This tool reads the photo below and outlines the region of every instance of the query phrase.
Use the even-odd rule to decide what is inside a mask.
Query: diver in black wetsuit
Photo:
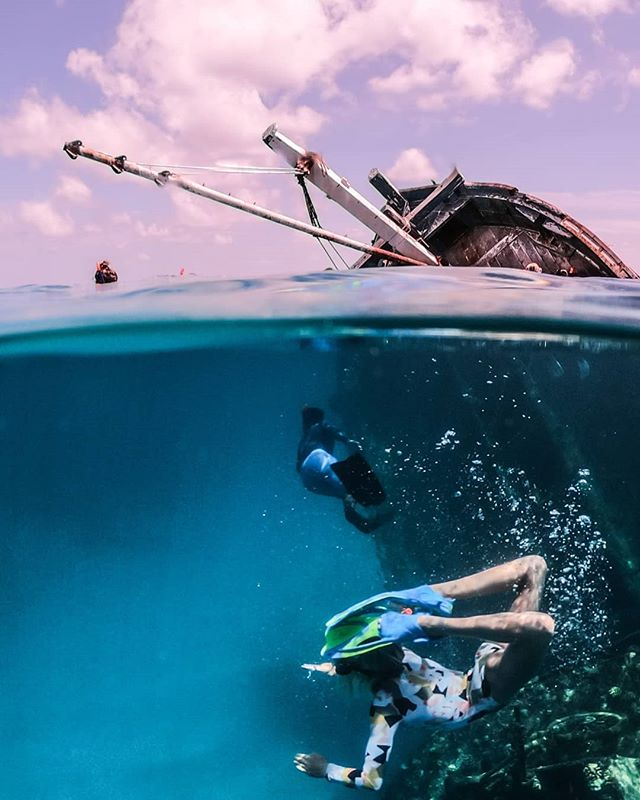
[[[345,518],[363,533],[370,533],[391,518],[390,510],[382,512],[367,507],[381,505],[385,499],[385,493],[373,471],[361,454],[362,448],[359,442],[350,438],[325,421],[323,409],[306,405],[302,411],[302,436],[298,446],[296,468],[306,489],[316,494],[333,497],[343,500]],[[334,455],[336,441],[341,443],[353,451],[350,456],[340,461]]]

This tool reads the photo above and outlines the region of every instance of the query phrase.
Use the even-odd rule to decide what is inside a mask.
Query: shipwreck
[[[140,164],[122,155],[113,156],[88,148],[79,140],[66,142],[62,148],[73,160],[82,157],[110,166],[116,174],[126,172],[152,181],[158,186],[174,185],[189,192],[305,233],[326,242],[360,251],[362,255],[352,264],[331,260],[335,269],[377,268],[396,265],[516,268],[569,277],[639,278],[638,273],[626,264],[589,229],[551,204],[504,184],[468,182],[456,168],[441,182],[399,190],[380,170],[372,169],[368,181],[382,196],[384,203],[380,210],[353,188],[348,180],[334,171],[321,156],[298,145],[272,125],[262,134],[264,143],[288,162],[289,168],[272,170],[264,167],[204,167]],[[207,170],[222,172],[289,172],[295,176],[304,193],[310,221],[301,221],[219,191],[185,176],[194,172]],[[371,243],[357,241],[321,227],[307,185],[307,181],[338,204],[373,233]]]

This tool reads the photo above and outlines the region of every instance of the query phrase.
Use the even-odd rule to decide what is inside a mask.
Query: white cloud
[[[43,98],[36,90],[29,90],[21,100],[15,113],[0,119],[0,156],[24,156],[36,161],[53,158],[60,159],[62,144],[66,141],[80,138],[87,145],[113,153],[125,153],[132,157],[146,155],[156,161],[167,160],[174,147],[169,136],[159,127],[136,111],[116,106],[98,109],[85,114],[57,97],[50,99]]]
[[[386,172],[386,173],[391,180],[396,182],[413,185],[420,185],[431,179],[437,178],[437,172],[430,159],[425,155],[423,151],[417,148],[409,148],[401,152],[394,163]]]
[[[61,214],[53,208],[51,204],[47,202],[26,201],[19,204],[19,215],[22,220],[35,228],[44,235],[50,237],[63,237],[72,233],[74,229],[73,223],[69,217]]]
[[[627,12],[635,11],[638,7],[637,3],[632,0],[546,0],[547,5],[560,14],[569,15],[581,15],[587,17],[594,17],[603,16],[616,11]]]
[[[132,220],[130,213],[119,211],[121,212],[114,213],[111,218],[113,225],[118,226],[125,226],[131,224]]]
[[[630,70],[628,74],[628,81],[632,86],[636,86],[640,87],[640,67],[635,67]]]
[[[329,22],[319,2],[296,3],[292,0],[275,0],[267,7],[257,0],[212,3],[207,0],[191,0],[188,14],[177,14],[172,0],[133,0],[125,11],[115,46],[103,58],[87,51],[74,55],[73,68],[90,79],[97,79],[112,101],[130,101],[138,110],[153,119],[194,157],[226,157],[232,150],[244,155],[268,153],[260,141],[260,132],[276,119],[295,135],[306,135],[319,129],[323,116],[294,98],[314,81],[325,81]]]
[[[76,204],[82,204],[87,202],[91,197],[91,191],[87,185],[82,181],[75,177],[67,175],[62,175],[59,179],[58,184],[55,190],[55,195]]]
[[[136,220],[134,224],[134,228],[136,235],[142,238],[167,238],[169,235],[169,230],[166,226],[161,226],[155,223],[146,224],[140,220]]]
[[[377,93],[414,93],[420,98],[422,107],[440,106],[444,97],[448,100],[459,97],[480,101],[500,96],[502,83],[512,68],[531,47],[525,44],[533,39],[534,29],[514,4],[510,6],[493,0],[449,0],[446,4],[432,0],[401,3],[378,2],[367,7],[366,40],[370,40],[371,53],[392,53],[404,62],[385,75],[372,77],[370,87]],[[355,35],[349,44],[357,49]],[[434,104],[429,98],[434,94],[439,98]]]
[[[101,55],[83,48],[71,52],[67,59],[66,66],[71,73],[95,82],[99,85],[106,98],[133,99],[140,93],[140,88],[135,80],[124,72],[113,72],[106,67],[104,59]]]
[[[260,134],[273,120],[295,138],[305,143],[326,121],[324,115],[301,97],[325,98],[338,92],[338,83],[348,76],[349,66],[366,64],[370,75],[370,89],[377,98],[400,97],[426,110],[441,109],[457,99],[485,100],[499,98],[508,91],[508,79],[533,49],[536,32],[517,4],[507,4],[499,0],[372,0],[274,0],[266,6],[262,0],[225,1],[189,0],[189,13],[177,13],[174,0],[131,0],[124,11],[113,47],[102,53],[79,47],[67,56],[69,73],[98,85],[103,101],[85,113],[59,97],[44,97],[31,88],[12,112],[0,118],[0,154],[35,159],[59,158],[59,148],[65,140],[80,138],[88,146],[142,161],[181,163],[206,163],[223,158],[273,160],[260,140]],[[397,64],[389,71],[390,58]]]
[[[581,75],[579,79],[575,81],[575,93],[577,98],[581,100],[585,100],[591,97],[596,88],[602,84],[602,75],[596,70],[590,70]]]
[[[571,80],[576,70],[575,53],[573,45],[569,40],[562,38],[551,43],[524,63],[513,83],[513,87],[517,94],[522,96],[524,102],[533,107],[542,109],[548,107],[559,92],[570,91],[572,87]]]
[[[427,87],[432,87],[437,81],[435,72],[431,72],[426,69],[410,64],[403,64],[385,77],[373,77],[369,82],[371,87],[374,91],[384,93],[402,94],[415,89],[421,89]]]
[[[416,105],[419,109],[426,111],[437,111],[446,108],[448,101],[447,95],[443,92],[437,93],[430,93],[417,98]]]

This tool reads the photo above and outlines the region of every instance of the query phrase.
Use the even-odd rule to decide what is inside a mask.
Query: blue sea
[[[512,270],[400,268],[228,282],[164,276],[153,283],[73,286],[24,286],[0,291],[0,796],[4,800],[220,800],[345,797],[345,788],[302,776],[292,765],[294,753],[318,751],[345,766],[361,766],[368,729],[368,699],[346,693],[327,676],[312,675],[299,665],[319,659],[325,621],[334,613],[379,590],[450,578],[529,553],[542,553],[550,565],[546,605],[558,622],[548,670],[595,664],[639,628],[640,558],[638,539],[640,283],[632,281],[558,278]],[[364,536],[344,520],[339,502],[305,492],[294,468],[303,405],[324,407],[328,419],[360,441],[397,509],[392,523]],[[414,797],[402,787],[417,748],[429,747],[427,732],[398,738],[382,797]],[[473,642],[434,644],[433,657],[461,670],[471,665]]]

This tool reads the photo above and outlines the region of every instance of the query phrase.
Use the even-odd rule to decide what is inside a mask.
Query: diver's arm
[[[378,791],[382,786],[384,766],[388,760],[392,747],[394,736],[401,718],[395,706],[389,705],[384,708],[373,706],[369,739],[367,745],[364,763],[362,769],[343,767],[329,762],[318,754],[297,754],[295,762],[297,768],[313,777],[325,777],[330,781],[340,782],[352,788],[365,788]]]
[[[382,787],[384,767],[389,757],[392,748],[394,736],[401,718],[395,707],[391,704],[383,708],[372,706],[370,734],[366,749],[364,763],[361,770],[346,768],[328,763],[326,776],[328,780],[341,782],[352,788],[364,788],[377,791]]]
[[[336,438],[347,446],[361,452],[363,449],[362,445],[359,441],[354,439],[349,438],[344,434],[340,433]]]
[[[323,429],[325,433],[333,437],[337,441],[345,444],[350,441],[348,436],[342,432],[337,428],[329,423],[325,422],[323,425]]]
[[[348,436],[333,426],[329,426],[335,439],[340,442],[359,451],[362,451],[362,446],[360,442],[354,439],[349,438]]]

